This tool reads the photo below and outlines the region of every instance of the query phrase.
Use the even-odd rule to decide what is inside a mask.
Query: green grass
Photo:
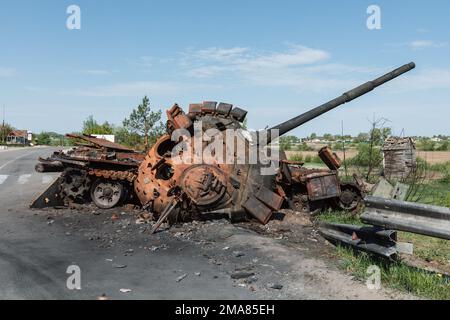
[[[352,249],[341,247],[337,247],[336,254],[340,261],[340,267],[353,275],[360,280],[365,281],[368,275],[366,272],[368,267],[372,265],[376,265],[380,268],[381,274],[381,285],[403,291],[421,297],[432,299],[450,300],[450,283],[441,276],[437,274],[432,274],[406,265],[399,262],[388,263],[373,258],[365,253],[361,253],[355,254]]]
[[[450,183],[441,181],[436,181],[426,184],[422,184],[416,194],[407,201],[421,202],[420,203],[436,205],[439,206],[450,207]]]
[[[414,246],[414,255],[424,260],[429,262],[433,261],[447,266],[450,262],[450,245],[448,240],[435,238],[426,236],[420,235],[404,232],[398,232],[398,240],[404,242],[411,242]]]
[[[305,156],[301,153],[296,153],[292,155],[289,158],[290,161],[297,161],[306,163],[323,164],[323,163],[319,156],[317,155],[311,156],[313,155],[307,155]]]
[[[337,211],[330,210],[322,212],[318,217],[318,220],[326,222],[335,223],[351,224],[358,225],[363,225],[363,224],[360,220],[358,215],[350,212],[342,211]]]

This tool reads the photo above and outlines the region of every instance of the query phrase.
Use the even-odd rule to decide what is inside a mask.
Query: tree
[[[125,145],[134,148],[139,145],[140,145],[142,140],[140,135],[136,133],[132,133],[127,130],[126,128],[122,127],[115,127],[114,130],[115,139],[117,143]]]
[[[391,128],[385,127],[380,128],[374,127],[370,132],[370,140],[373,141],[374,144],[378,146],[383,144],[387,137],[388,138],[391,134]],[[383,121],[386,119],[382,119],[379,121]]]
[[[378,159],[378,155],[379,151],[375,150],[375,146],[379,146],[379,145],[383,144],[384,140],[391,134],[391,129],[383,126],[390,120],[385,118],[381,118],[375,119],[375,116],[371,123],[370,138],[369,142],[368,165],[368,169],[366,177],[368,181],[373,169],[380,164],[382,160]]]
[[[295,136],[290,135],[286,136],[283,136],[279,138],[279,142],[280,150],[290,150],[294,144],[296,144],[300,143],[300,139],[297,137]]]
[[[83,134],[87,135],[98,134],[113,134],[113,127],[106,121],[102,124],[97,123],[97,122],[93,117],[91,114],[83,123]]]
[[[51,135],[47,132],[41,132],[41,133],[37,135],[36,142],[39,145],[51,145]]]
[[[146,95],[143,99],[141,104],[139,104],[137,108],[133,110],[129,117],[123,121],[123,125],[130,133],[134,133],[143,136],[144,140],[144,145],[147,150],[150,146],[150,144],[155,142],[157,138],[163,134],[164,130],[164,126],[161,120],[161,110],[155,112],[151,110],[150,105],[149,99]]]
[[[0,124],[0,135],[1,139],[0,142],[5,143],[6,143],[6,139],[9,134],[13,131],[14,131],[14,128],[10,125],[7,123],[3,123],[5,124]]]
[[[365,142],[369,141],[369,137],[370,138],[368,133],[360,133],[355,137],[354,142],[360,143],[358,142]]]

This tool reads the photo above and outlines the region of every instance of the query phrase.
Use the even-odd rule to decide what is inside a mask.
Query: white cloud
[[[211,47],[205,49],[199,50],[190,54],[188,52],[187,56],[191,55],[193,57],[198,59],[218,61],[219,62],[224,62],[237,63],[242,60],[250,49],[245,47],[221,48]]]
[[[247,47],[218,48],[214,47],[195,51],[191,49],[184,53],[180,63],[188,77],[199,78],[208,78],[219,81],[230,80],[234,83],[244,82],[244,85],[252,85],[273,87],[277,86],[290,87],[296,90],[320,90],[332,88],[342,88],[346,85],[355,84],[358,74],[373,72],[376,68],[358,67],[335,63],[323,63],[330,59],[330,53],[320,49],[311,48],[301,45],[289,45],[288,49],[278,52],[264,52],[252,50]]]
[[[414,91],[436,89],[450,89],[450,70],[446,69],[426,69],[420,71],[411,73],[401,77],[393,84],[392,89],[396,91]]]
[[[208,48],[195,51],[189,50],[183,54],[183,58],[181,61],[181,65],[187,68],[190,75],[196,75],[192,70],[198,71],[201,77],[208,75],[215,75],[219,72],[230,71],[253,71],[262,68],[267,68],[276,69],[293,67],[311,64],[328,59],[330,56],[328,52],[299,45],[291,45],[289,49],[283,52],[255,52],[246,47],[219,48],[215,47]]]
[[[322,50],[315,49],[309,48],[304,46],[296,45],[289,52],[277,53],[258,56],[248,61],[248,65],[251,68],[283,68],[311,64],[328,59],[330,57],[329,53]]]
[[[11,77],[16,75],[17,73],[15,69],[11,68],[0,67],[0,77]]]
[[[409,42],[391,43],[387,43],[384,45],[395,48],[404,47],[408,48],[411,50],[415,51],[434,48],[442,48],[447,46],[449,44],[446,42],[442,42],[430,40],[421,39],[415,40]]]
[[[109,75],[113,74],[111,72],[107,70],[102,70],[92,69],[90,70],[82,70],[81,73],[89,75],[101,76],[105,75]]]
[[[444,42],[437,42],[429,40],[416,40],[407,44],[410,49],[415,50],[420,50],[428,48],[440,48],[445,46],[447,44]]]

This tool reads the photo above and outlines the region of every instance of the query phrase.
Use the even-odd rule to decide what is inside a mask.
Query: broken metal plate
[[[250,196],[250,197],[243,205],[244,208],[250,213],[259,221],[263,224],[265,225],[270,219],[272,215],[273,211],[263,203],[259,200],[252,196]]]
[[[283,202],[283,198],[274,192],[263,186],[261,186],[261,187],[255,196],[258,199],[268,206],[274,210],[279,210],[281,207]]]
[[[36,198],[30,206],[30,208],[38,208],[53,207],[64,206],[63,200],[62,199],[60,195],[60,179],[58,176],[52,183],[38,198]]]

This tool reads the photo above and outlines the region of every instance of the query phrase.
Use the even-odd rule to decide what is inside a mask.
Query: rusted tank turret
[[[260,138],[267,133],[267,139],[257,140],[241,127],[247,112],[226,103],[206,102],[190,105],[187,115],[177,104],[167,111],[167,135],[161,137],[148,153],[139,167],[137,177],[134,183],[134,190],[144,208],[154,213],[159,219],[155,229],[166,219],[173,220],[188,218],[204,215],[227,215],[231,218],[251,216],[266,224],[273,213],[281,208],[292,195],[292,191],[285,188],[292,182],[289,166],[280,166],[280,161],[273,161],[274,155],[268,155],[265,146],[275,139],[276,135],[282,135],[323,114],[366,93],[414,68],[414,63],[409,63],[382,76],[357,87],[330,101],[289,120],[273,127],[267,132],[261,132],[256,136]],[[333,194],[339,198],[341,189],[337,187]],[[217,155],[231,155],[231,159],[223,159]],[[244,150],[246,160],[242,161],[241,151]]]

